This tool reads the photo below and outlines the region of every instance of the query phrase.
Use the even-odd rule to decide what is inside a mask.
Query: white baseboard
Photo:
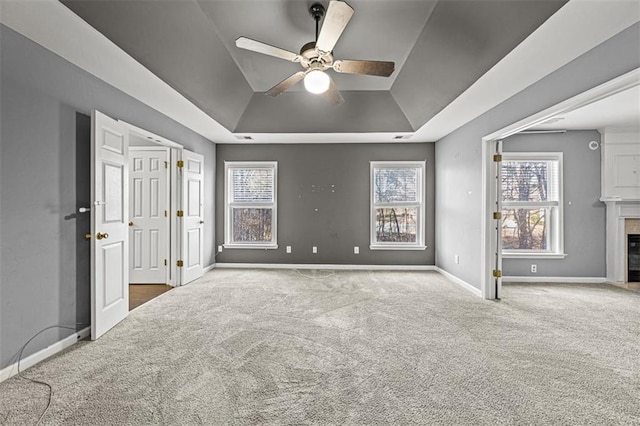
[[[343,264],[277,264],[255,263],[216,263],[214,268],[225,269],[294,269],[307,270],[311,269],[316,270],[376,270],[399,271],[434,271],[436,266],[430,265],[365,265]]]
[[[607,283],[607,277],[557,277],[535,276],[506,276],[502,278],[503,282],[518,282],[529,283],[533,282],[546,283],[587,283],[591,284],[600,283]]]
[[[479,297],[482,297],[482,293],[481,290],[452,274],[438,267],[435,267],[435,271],[446,277],[448,279],[462,287],[464,289],[470,292]]]
[[[74,344],[78,341],[90,336],[91,327],[87,327],[57,342],[21,360],[20,361],[20,370],[23,371],[30,367],[59,352]],[[18,374],[18,364],[17,362],[0,370],[0,383]]]
[[[206,273],[212,270],[216,267],[216,264],[212,264],[208,266],[203,268],[203,273]]]

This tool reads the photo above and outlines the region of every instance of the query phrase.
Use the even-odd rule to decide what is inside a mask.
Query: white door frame
[[[177,265],[181,247],[181,234],[179,228],[180,224],[176,213],[180,207],[181,184],[177,167],[177,161],[182,158],[182,154],[183,146],[170,140],[121,120],[119,120],[129,131],[130,133],[154,143],[162,147],[166,147],[170,148],[169,157],[169,180],[170,200],[169,204],[170,228],[169,256],[168,257],[169,266],[168,270],[169,274],[168,284],[174,287],[182,285],[180,270]]]
[[[487,135],[482,138],[482,183],[482,211],[483,223],[482,228],[481,267],[482,271],[481,284],[482,296],[486,299],[496,299],[493,276],[493,267],[495,260],[492,256],[495,252],[498,235],[492,213],[498,196],[495,182],[496,170],[493,158],[496,142],[553,118],[559,115],[564,114],[628,89],[640,85],[640,67],[575,96],[537,113]],[[497,254],[501,259],[501,253]]]

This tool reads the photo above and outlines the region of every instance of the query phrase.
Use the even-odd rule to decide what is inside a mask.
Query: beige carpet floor
[[[105,425],[315,425],[506,424],[627,425],[640,424],[640,294],[608,285],[550,284],[505,284],[503,301],[483,301],[434,272],[406,272],[255,270],[214,270],[198,281],[166,293],[133,311],[128,318],[96,342],[82,342],[26,371],[23,375],[50,383],[55,393],[42,424]],[[7,424],[34,424],[47,405],[48,388],[15,377],[0,384],[0,422]]]

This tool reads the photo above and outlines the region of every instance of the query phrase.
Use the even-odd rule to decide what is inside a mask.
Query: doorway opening
[[[182,146],[131,125],[127,125],[129,132],[129,148],[128,152],[129,168],[129,285],[165,285],[173,287],[181,284],[175,267],[179,245],[176,240],[179,236],[177,227],[178,175],[176,166]]]
[[[482,227],[483,249],[481,254],[482,266],[482,277],[481,284],[482,294],[485,299],[497,299],[501,298],[502,282],[502,264],[501,231],[502,227],[501,208],[502,195],[500,181],[501,175],[500,170],[502,158],[501,145],[502,140],[533,127],[557,118],[559,116],[586,106],[636,86],[640,85],[640,68],[625,74],[517,122],[496,131],[482,138],[482,159],[483,200],[482,211],[483,223]]]
[[[203,275],[204,175],[204,159],[202,155],[188,151],[180,145],[122,121],[115,120],[94,109],[92,113],[91,174],[91,193],[92,207],[81,210],[91,212],[91,232],[84,235],[91,243],[91,339],[96,340],[125,318],[129,313],[130,276],[137,280],[173,287],[186,284]],[[135,142],[130,151],[130,140]],[[129,173],[132,169],[140,174]],[[130,174],[136,179],[130,181]]]

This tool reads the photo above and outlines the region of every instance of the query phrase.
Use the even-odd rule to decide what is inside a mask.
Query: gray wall
[[[483,244],[481,238],[482,216],[482,175],[481,138],[506,126],[632,70],[640,66],[640,51],[637,44],[640,39],[640,24],[636,24],[580,57],[447,136],[436,143],[436,214],[438,221],[436,232],[436,265],[478,288],[481,281],[481,263],[480,252]],[[454,254],[460,254],[460,264],[454,262]]]
[[[0,369],[10,364],[15,354],[28,339],[47,326],[62,324],[73,326],[90,322],[89,245],[84,239],[84,233],[89,231],[89,215],[76,215],[77,207],[89,205],[90,111],[95,108],[115,118],[121,119],[173,140],[194,151],[205,154],[206,167],[205,193],[214,194],[215,145],[132,98],[97,79],[2,25],[0,31],[1,54],[0,217]],[[32,342],[25,352],[26,356],[70,334],[70,330],[50,330]],[[205,264],[213,262],[214,227],[205,227]],[[205,206],[206,223],[214,223],[213,197],[209,197]]]
[[[599,199],[601,195],[600,186],[601,167],[600,158],[600,149],[593,151],[589,149],[588,143],[593,140],[600,142],[601,134],[594,130],[570,131],[561,134],[515,135],[504,140],[503,152],[563,152],[563,184],[564,246],[567,257],[563,259],[503,259],[503,276],[549,276],[602,277],[606,276],[605,251],[605,206]],[[537,264],[537,275],[530,272],[531,264]]]
[[[218,246],[224,242],[224,161],[278,161],[278,250],[237,249],[225,249],[217,258],[217,262],[230,263],[264,263],[369,264],[433,265],[435,257],[434,245],[434,144],[428,143],[410,144],[321,144],[299,145],[217,145],[216,237]],[[370,251],[369,246],[370,160],[427,160],[426,185],[426,239],[428,247],[426,251]],[[360,254],[353,255],[353,246],[360,246]],[[292,245],[292,253],[287,255],[284,248],[288,245]],[[318,254],[312,254],[313,245],[318,246]]]

